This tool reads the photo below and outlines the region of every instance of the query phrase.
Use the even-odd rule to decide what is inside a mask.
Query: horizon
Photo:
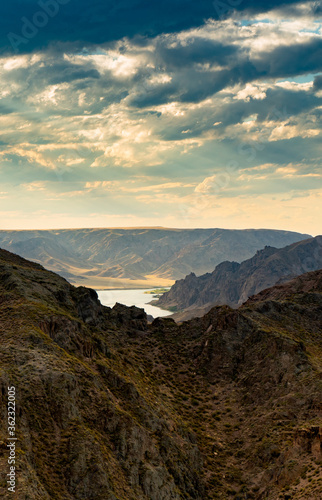
[[[199,230],[206,230],[239,231],[277,231],[295,233],[307,235],[313,238],[320,235],[319,233],[315,234],[311,234],[307,232],[284,229],[261,227],[250,227],[240,228],[232,227],[234,228],[218,227],[183,227],[149,226],[107,226],[87,227],[61,227],[31,228],[0,228],[0,232],[6,232],[39,231],[68,231],[87,230],[91,231],[100,230],[131,230],[138,229],[136,230],[144,229],[167,230],[179,231],[184,230],[190,231]]]

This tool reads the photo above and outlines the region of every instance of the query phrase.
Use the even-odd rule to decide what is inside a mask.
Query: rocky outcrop
[[[291,295],[295,296],[299,294],[308,293],[310,297],[316,291],[318,294],[322,288],[322,272],[320,269],[319,271],[306,273],[286,282],[286,283],[268,288],[249,298],[245,305],[250,305],[259,302],[283,300]]]
[[[239,264],[235,262],[224,262],[218,265],[214,271],[198,277],[192,273],[183,280],[176,281],[170,290],[162,295],[159,300],[152,302],[159,306],[174,311],[185,311],[184,319],[195,316],[195,309],[200,308],[208,311],[212,306],[227,304],[233,307],[237,307],[246,301],[251,296],[258,293],[264,289],[272,286],[279,282],[284,282],[294,277],[304,273],[322,268],[322,236],[317,236],[288,246],[281,249],[268,247],[257,252],[255,256]]]
[[[300,448],[302,452],[311,453],[317,460],[321,460],[322,456],[322,427],[316,426],[311,426],[310,428],[298,429],[295,435],[294,444]]]
[[[8,386],[15,385],[17,394],[17,499],[98,500],[161,500],[270,499],[290,498],[297,500],[319,498],[322,477],[319,466],[321,458],[322,399],[321,384],[322,349],[322,271],[307,274],[252,299],[237,310],[226,306],[212,308],[206,315],[178,325],[170,318],[159,318],[149,324],[143,310],[118,304],[112,309],[103,307],[92,290],[73,287],[57,275],[7,252],[0,251],[0,470],[6,472],[8,464],[6,408]],[[0,497],[6,499],[13,498],[2,475],[0,483]]]
[[[162,403],[150,398],[150,383],[144,379],[144,368],[132,374],[134,359],[120,352],[130,339],[147,331],[147,319],[143,310],[118,304],[112,309],[103,307],[98,301],[96,292],[82,287],[75,289],[64,280],[39,266],[4,251],[0,251],[0,354],[3,362],[0,383],[2,388],[1,415],[5,415],[7,385],[15,385],[17,392],[17,428],[20,451],[18,464],[19,483],[17,498],[84,499],[131,499],[178,500],[183,497],[202,499],[204,488],[201,472],[202,461],[200,450],[171,422],[171,415]],[[1,470],[6,471],[7,449],[0,447]],[[0,439],[4,443],[7,435],[5,418],[1,420]],[[0,484],[1,498],[11,498],[4,480]]]

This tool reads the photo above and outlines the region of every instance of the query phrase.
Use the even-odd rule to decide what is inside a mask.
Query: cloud
[[[318,91],[322,89],[322,75],[319,75],[314,78],[314,90]]]
[[[158,184],[140,185],[135,181],[129,181],[126,183],[115,181],[96,181],[94,182],[86,182],[85,189],[92,190],[96,191],[96,192],[104,190],[108,191],[112,190],[119,193],[131,193],[136,194],[141,192],[158,193],[164,191],[169,191],[180,188],[189,188],[194,187],[194,184],[188,184],[180,182],[170,182]]]
[[[36,181],[38,182],[34,182],[23,184],[22,183],[22,187],[28,191],[44,191],[45,189],[46,183],[42,181]]]
[[[22,204],[36,214],[36,203],[57,214],[63,202],[65,213],[87,215],[94,205],[96,214],[128,214],[129,204],[137,218],[148,211],[164,217],[174,209],[177,215],[188,210],[192,218],[203,208],[205,221],[224,198],[233,204],[232,214],[238,212],[237,198],[281,194],[316,191],[319,185],[317,166],[321,164],[320,136],[322,107],[321,76],[322,25],[312,12],[313,5],[288,2],[234,2],[239,12],[201,17],[209,3],[171,2],[171,17],[164,18],[170,3],[149,4],[136,2],[104,3],[78,4],[75,23],[69,23],[69,43],[62,23],[71,18],[72,0],[48,23],[45,34],[40,30],[21,54],[3,54],[0,60],[0,127],[0,172],[3,190],[12,202],[6,209],[14,211],[14,202]],[[30,17],[36,4],[30,1],[21,5]],[[163,9],[163,14],[151,21],[150,12],[159,13]],[[55,35],[60,25],[62,36],[56,43]],[[123,21],[116,26],[112,20],[123,15]],[[104,24],[107,3],[112,9]],[[186,208],[191,203],[194,213]],[[284,17],[292,11],[293,18]]]
[[[201,183],[196,186],[195,191],[197,193],[209,193],[213,191],[217,185],[219,175],[215,173],[215,175],[205,178]]]
[[[318,191],[322,189],[322,174],[319,168],[312,169],[302,164],[289,164],[281,166],[277,164],[269,164],[259,165],[253,169],[230,170],[223,168],[213,175],[205,178],[202,182],[197,185],[194,192],[205,201],[213,199],[217,201],[222,198],[236,198],[244,195],[251,196],[257,195],[260,193],[264,195],[282,193],[290,193],[294,191],[302,191],[316,190]]]
[[[93,44],[102,44],[120,39],[124,37],[143,36],[153,37],[163,33],[177,32],[199,26],[207,19],[211,18],[217,20],[230,17],[235,11],[253,13],[266,12],[277,7],[299,4],[294,0],[269,0],[265,2],[256,0],[226,0],[222,2],[215,0],[202,0],[198,2],[190,0],[164,0],[160,2],[142,2],[138,0],[120,0],[116,3],[112,0],[88,2],[84,0],[41,0],[37,2],[30,0],[14,0],[3,5],[0,23],[0,45],[4,51],[16,49],[20,52],[28,52],[45,47],[55,42],[65,42],[73,43],[80,47]]]

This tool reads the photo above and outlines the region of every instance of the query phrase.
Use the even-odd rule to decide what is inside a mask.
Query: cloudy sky
[[[83,227],[142,226],[246,228],[255,227],[287,229],[321,235],[322,189],[321,176],[322,48],[322,2],[231,0],[165,0],[158,2],[142,0],[14,0],[2,7],[0,27],[0,229]]]

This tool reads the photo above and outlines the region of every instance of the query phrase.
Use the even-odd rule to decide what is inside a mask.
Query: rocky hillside
[[[272,286],[279,282],[286,281],[303,273],[322,268],[322,236],[298,242],[281,249],[267,247],[257,252],[255,256],[241,263],[225,261],[218,265],[214,271],[198,277],[193,273],[189,274],[184,280],[177,281],[167,293],[163,294],[156,304],[161,307],[176,311],[184,311],[180,318],[192,317],[198,313],[208,311],[212,306],[227,304],[234,308],[245,302],[248,298],[264,289]]]
[[[282,247],[310,236],[286,231],[262,230],[186,229],[144,228],[120,229],[94,229],[23,231],[0,231],[0,247],[37,262],[64,277],[74,284],[85,285],[98,289],[115,288],[130,288],[137,287],[144,288],[173,284],[174,280],[182,278],[192,271],[198,274],[212,271],[217,264],[228,259],[240,262],[250,257],[258,250],[267,245]]]
[[[8,386],[15,385],[17,396],[16,428],[17,500],[73,500],[80,499],[111,500],[318,499],[322,484],[322,320],[322,272],[311,273],[284,287],[252,300],[236,311],[226,306],[213,308],[206,316],[178,325],[171,319],[158,319],[149,325],[143,310],[117,305],[112,309],[101,306],[94,291],[82,287],[74,288],[67,281],[35,264],[4,251],[0,251],[0,416],[0,461],[1,467],[0,496],[5,499],[14,498],[6,488],[8,461],[6,409]]]

